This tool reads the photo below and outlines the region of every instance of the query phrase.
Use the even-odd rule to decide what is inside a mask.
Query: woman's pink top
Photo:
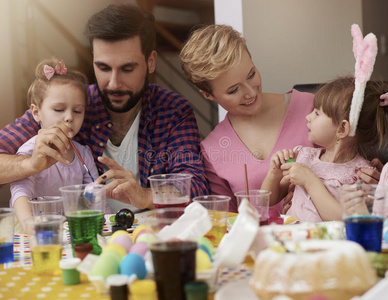
[[[282,125],[275,144],[271,152],[266,159],[262,160],[256,158],[244,144],[240,139],[232,127],[227,116],[223,121],[219,123],[213,131],[202,141],[201,146],[206,172],[209,181],[212,194],[225,195],[232,197],[229,208],[230,212],[237,212],[237,202],[234,193],[245,190],[245,175],[244,164],[247,164],[247,168],[249,189],[260,189],[263,181],[269,169],[271,157],[276,151],[287,148],[292,150],[296,145],[313,146],[308,140],[308,135],[306,115],[310,113],[313,109],[313,94],[292,90],[290,102]],[[282,206],[282,202],[276,205],[276,209],[281,212]]]
[[[343,163],[338,163],[326,162],[319,160],[323,149],[321,148],[298,147],[299,151],[296,162],[304,164],[312,170],[319,178],[333,197],[339,201],[339,195],[337,188],[345,184],[350,185],[357,183],[360,179],[357,175],[359,168],[364,167],[371,168],[369,161],[360,156],[357,156],[349,162]],[[323,222],[311,198],[303,186],[295,186],[294,195],[293,195],[291,208],[288,210],[287,215],[293,216],[302,222]]]

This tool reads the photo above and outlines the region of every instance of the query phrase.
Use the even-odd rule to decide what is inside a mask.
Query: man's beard
[[[133,91],[125,90],[118,90],[114,91],[106,89],[105,88],[102,92],[98,86],[98,89],[99,95],[100,95],[106,108],[107,108],[111,111],[117,113],[124,113],[129,111],[137,105],[138,103],[143,97],[147,89],[149,84],[148,81],[148,71],[147,74],[145,78],[144,84],[140,91],[136,93],[131,92]],[[114,95],[118,95],[123,96],[128,95],[129,97],[126,103],[121,107],[117,107],[113,106],[108,96],[109,94]]]

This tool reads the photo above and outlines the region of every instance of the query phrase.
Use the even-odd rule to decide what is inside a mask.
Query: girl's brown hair
[[[60,60],[56,58],[52,58],[50,59],[46,59],[39,63],[35,70],[35,79],[31,85],[28,90],[27,97],[27,103],[29,107],[34,104],[40,107],[47,95],[47,91],[52,84],[70,84],[79,89],[83,92],[85,98],[85,102],[87,101],[88,95],[87,87],[88,81],[85,75],[79,71],[71,70],[67,70],[66,74],[60,74],[54,73],[53,77],[48,80],[44,72],[44,66],[47,65],[55,69],[56,66],[59,65]]]
[[[366,158],[370,159],[377,153],[373,153],[373,147],[377,146],[378,151],[385,145],[388,131],[388,124],[387,119],[388,107],[383,107],[379,105],[381,101],[380,96],[385,93],[388,89],[386,84],[382,82],[372,81],[368,81],[364,93],[364,100],[357,127],[355,136],[353,140],[353,146],[357,153]],[[341,77],[335,80],[322,85],[317,92],[314,99],[314,107],[322,110],[326,115],[332,119],[335,125],[339,125],[344,120],[349,121],[349,116],[352,98],[355,86],[355,78],[350,76],[348,77]]]

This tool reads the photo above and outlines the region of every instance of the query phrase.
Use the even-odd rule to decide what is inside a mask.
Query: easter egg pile
[[[147,251],[147,244],[134,245],[134,244],[130,235],[126,230],[119,230],[114,232],[109,241],[107,246],[105,247],[93,266],[89,274],[92,276],[98,276],[103,277],[105,281],[109,276],[117,274],[123,274],[129,276],[136,275],[137,279],[143,279],[146,277],[147,273],[144,256]]]
[[[146,261],[150,258],[149,246],[154,243],[160,242],[156,233],[152,230],[150,226],[144,225],[140,225],[133,231],[132,236],[125,230],[118,230],[114,232],[109,240],[108,245],[104,247],[102,252],[93,265],[88,275],[101,277],[105,280],[112,275],[120,274],[128,276],[136,275],[137,279],[145,279],[147,275]],[[214,249],[209,239],[202,237],[197,240],[198,247],[196,251],[196,271],[199,272],[211,269],[212,256],[214,255]]]

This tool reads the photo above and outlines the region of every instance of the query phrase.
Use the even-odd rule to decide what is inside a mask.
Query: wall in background
[[[388,0],[362,0],[362,5],[364,34],[372,32],[377,36],[378,42],[378,53],[372,79],[380,79],[388,81],[388,20],[387,16],[388,8]]]
[[[12,55],[11,38],[10,5],[10,1],[0,1],[0,40],[2,41],[2,45],[0,48],[0,88],[1,92],[0,103],[0,128],[7,124],[13,121],[15,116],[14,93],[13,86],[14,88],[14,71],[12,65]]]
[[[254,61],[262,77],[264,92],[284,93],[292,88],[294,84],[323,82],[339,76],[354,73],[355,60],[352,51],[352,39],[350,31],[351,25],[355,23],[362,25],[362,15],[361,0],[332,0],[318,1],[304,0],[282,1],[254,0],[256,1],[243,1],[243,22],[244,34]]]

